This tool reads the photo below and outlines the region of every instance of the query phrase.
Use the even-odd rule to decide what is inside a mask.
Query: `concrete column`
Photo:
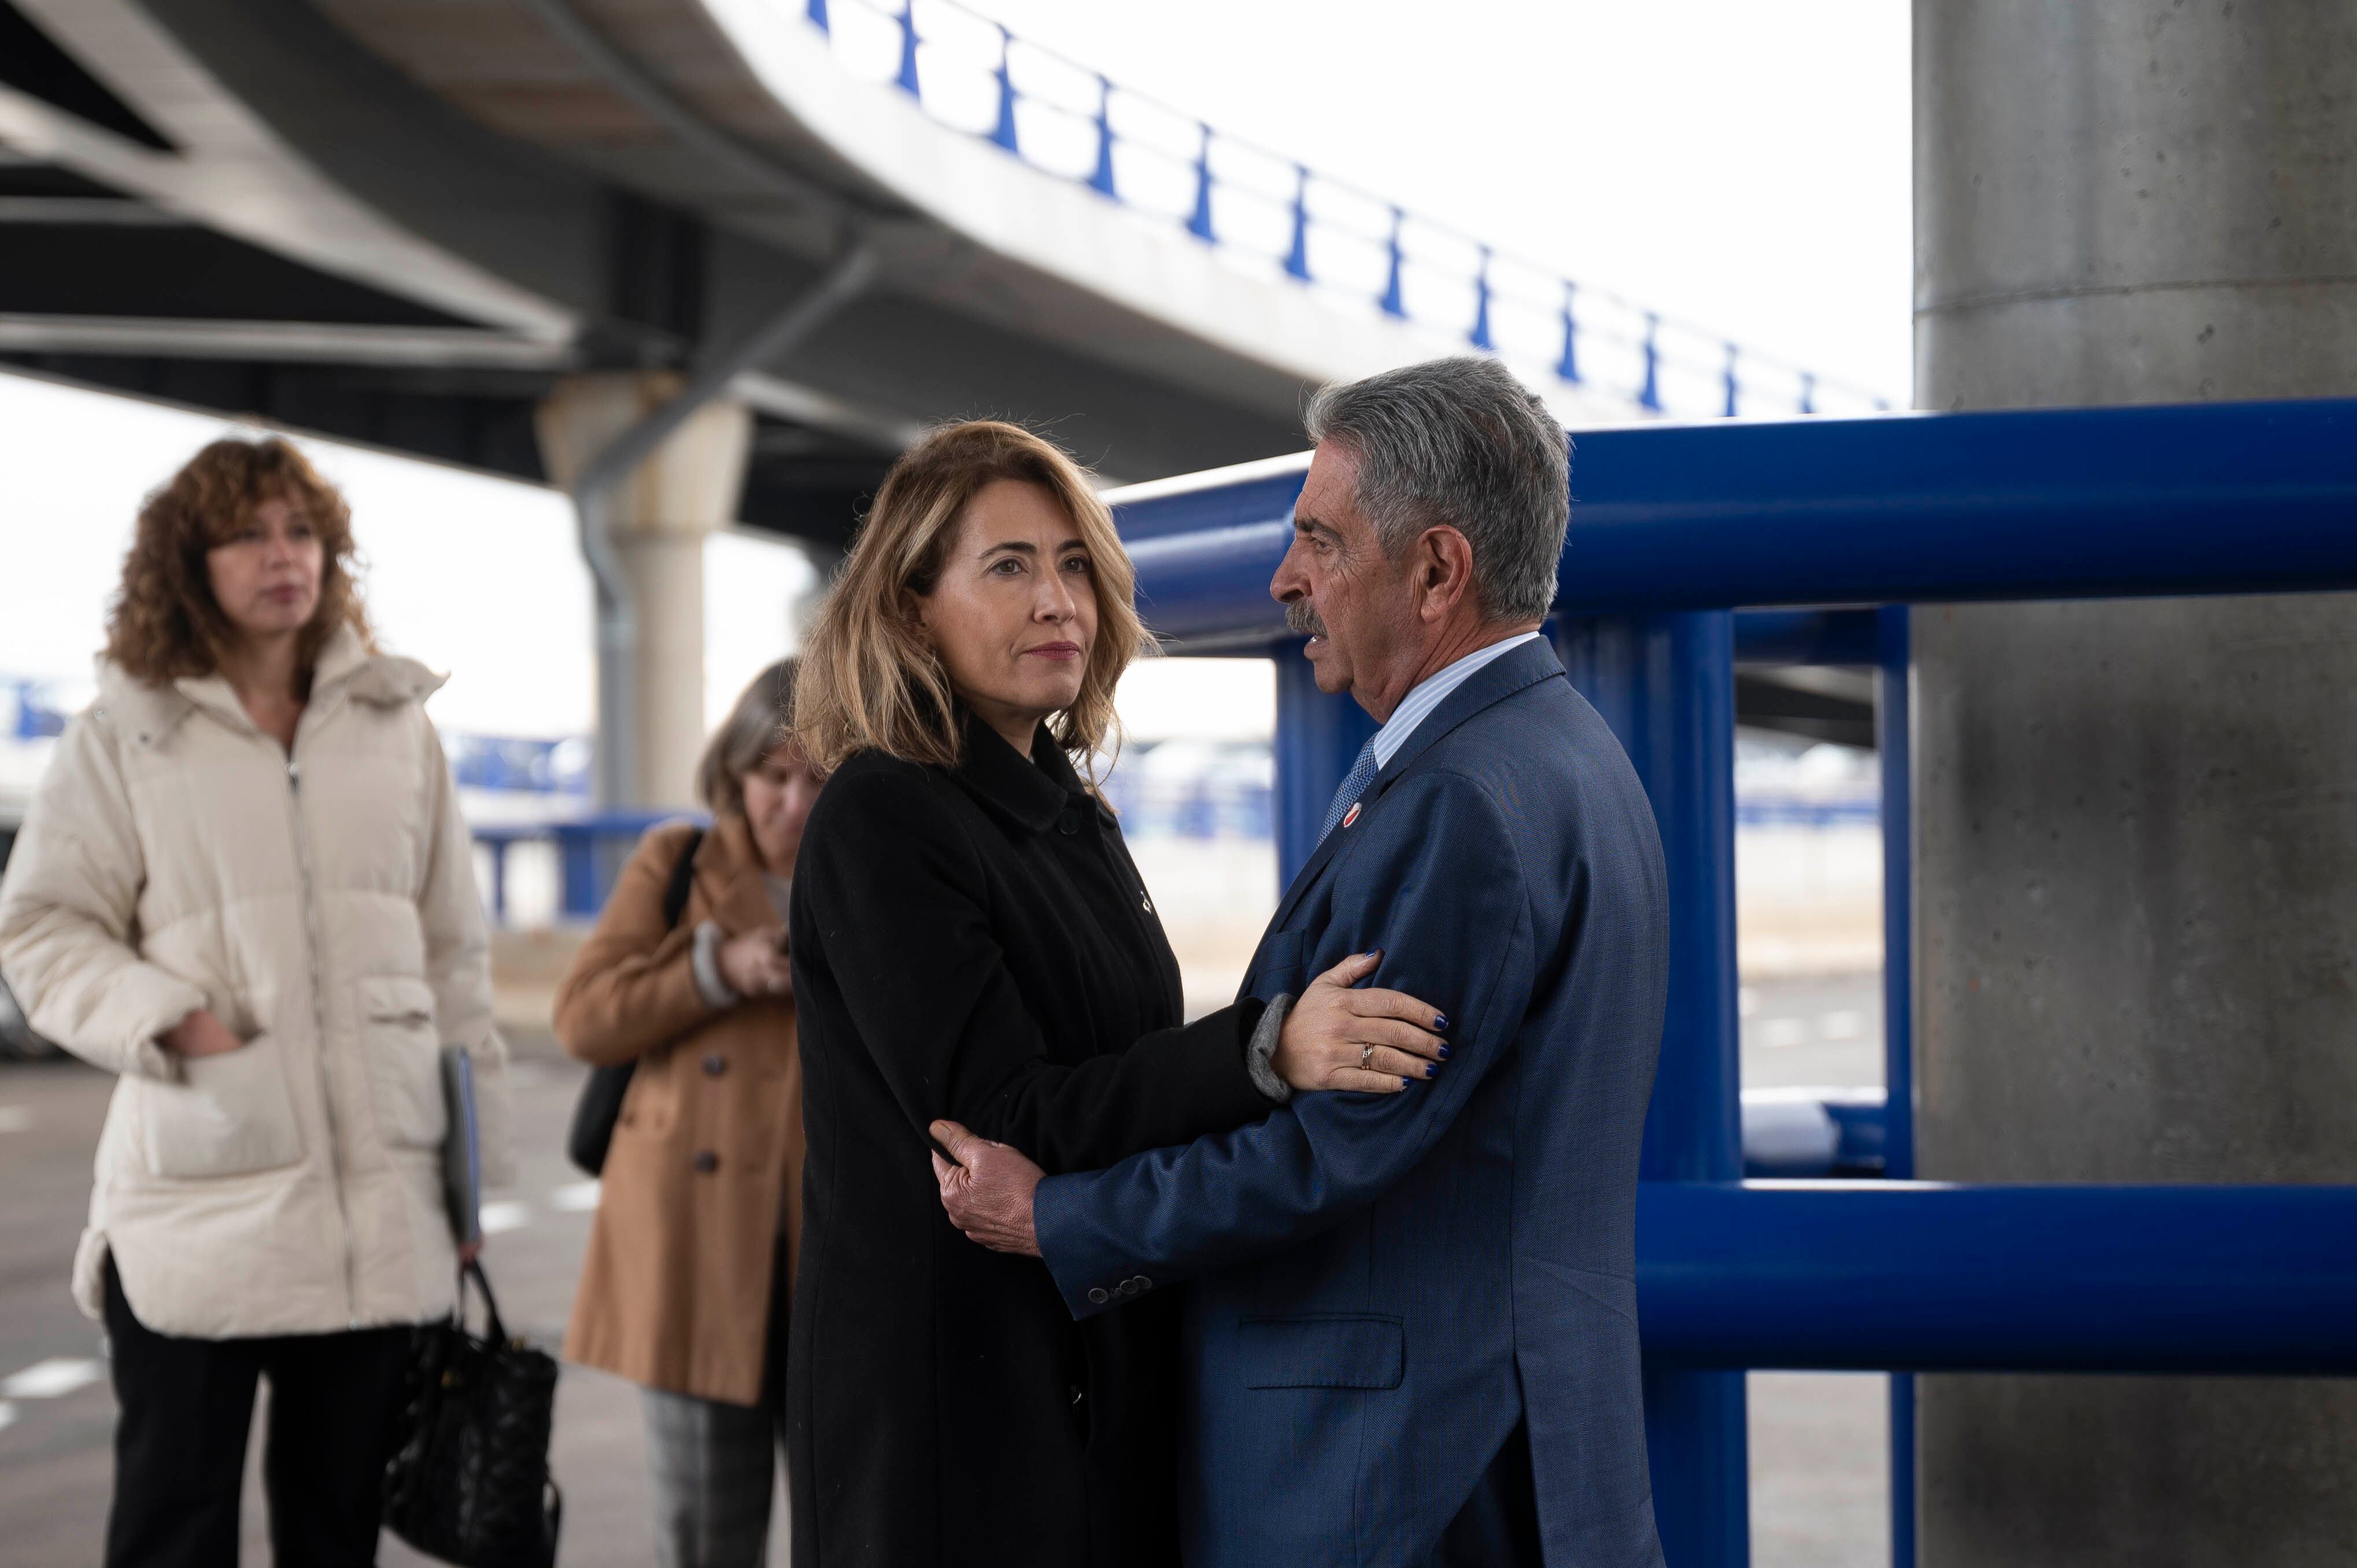
[[[1919,1171],[1926,1179],[2357,1182],[2357,609],[2348,596],[1922,608],[1916,617]],[[1940,410],[2357,394],[2357,10],[2348,0],[1914,0],[1918,405]],[[1921,1561],[1929,1568],[2341,1564],[2357,1560],[2357,1382],[1954,1376],[1921,1380]]]
[[[752,419],[745,405],[716,399],[704,405],[619,487],[611,511],[615,548],[632,592],[639,632],[635,660],[637,748],[631,804],[662,807],[692,805],[694,768],[705,738],[703,549],[705,536],[734,519],[748,453]],[[670,373],[572,376],[561,381],[538,411],[537,427],[544,461],[554,482],[568,488],[597,452],[636,422],[677,394],[683,382]]]

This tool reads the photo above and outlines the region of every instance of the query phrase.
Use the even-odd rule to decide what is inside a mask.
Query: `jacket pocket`
[[[183,1060],[184,1082],[141,1079],[140,1128],[145,1163],[155,1176],[183,1179],[231,1176],[289,1165],[302,1157],[301,1141],[285,1074],[281,1047],[274,1037],[264,1034],[233,1051]]]
[[[1236,1343],[1236,1358],[1247,1389],[1326,1388],[1386,1390],[1398,1388],[1405,1376],[1405,1331],[1403,1320],[1389,1316],[1329,1315],[1314,1316],[1243,1319]]]
[[[439,1068],[440,1047],[432,991],[423,981],[409,977],[372,977],[358,981],[360,1043],[367,1063],[382,1134],[391,1146],[418,1148],[440,1147],[447,1126]]]

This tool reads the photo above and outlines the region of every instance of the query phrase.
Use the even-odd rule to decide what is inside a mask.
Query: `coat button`
[[[707,1077],[718,1077],[725,1073],[727,1065],[726,1057],[718,1052],[708,1054],[702,1059],[702,1069]]]
[[[1077,834],[1080,830],[1080,820],[1077,811],[1068,807],[1060,816],[1059,828],[1060,832],[1069,836]]]
[[[717,1170],[719,1164],[717,1154],[709,1150],[696,1152],[693,1158],[694,1170],[701,1174],[712,1174]]]
[[[1075,1408],[1084,1400],[1084,1391],[1076,1385],[1068,1387],[1069,1403]]]
[[[1092,1287],[1088,1293],[1088,1298],[1093,1305],[1104,1305],[1110,1298],[1110,1293],[1103,1287]]]

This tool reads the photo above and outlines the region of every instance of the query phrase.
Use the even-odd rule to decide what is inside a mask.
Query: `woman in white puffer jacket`
[[[111,620],[96,704],[68,725],[0,881],[0,965],[38,1031],[120,1078],[101,1137],[90,1221],[73,1268],[76,1299],[108,1326],[120,1413],[108,1563],[234,1563],[244,1448],[257,1376],[272,1380],[267,1473],[276,1562],[329,1565],[374,1562],[381,1480],[411,1326],[451,1310],[457,1256],[441,1195],[440,1047],[463,1043],[474,1055],[487,1181],[508,1179],[505,1052],[492,1024],[487,940],[454,784],[422,703],[441,682],[415,661],[374,653],[355,585],[347,507],[290,445],[275,440],[214,442],[145,503]]]

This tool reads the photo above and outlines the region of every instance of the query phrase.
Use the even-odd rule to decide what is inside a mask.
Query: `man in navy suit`
[[[1384,983],[1439,1007],[1448,1063],[1405,1093],[1300,1093],[1260,1125],[1047,1181],[1022,1155],[943,1122],[934,1132],[961,1164],[940,1168],[951,1219],[985,1245],[1042,1256],[1076,1317],[1189,1280],[1181,1546],[1192,1567],[1530,1563],[1653,1568],[1660,1563],[1645,1456],[1631,1240],[1639,1150],[1663,1017],[1667,908],[1662,854],[1647,799],[1624,753],[1537,631],[1553,601],[1568,509],[1566,437],[1543,405],[1492,360],[1437,360],[1325,391],[1309,413],[1317,450],[1295,512],[1295,540],[1273,583],[1327,693],[1350,692],[1382,725],[1335,796],[1319,844],[1289,887],[1249,968],[1243,993],[1271,1002],[1253,1045],[1265,1088],[1303,987],[1362,978],[1376,950]]]

